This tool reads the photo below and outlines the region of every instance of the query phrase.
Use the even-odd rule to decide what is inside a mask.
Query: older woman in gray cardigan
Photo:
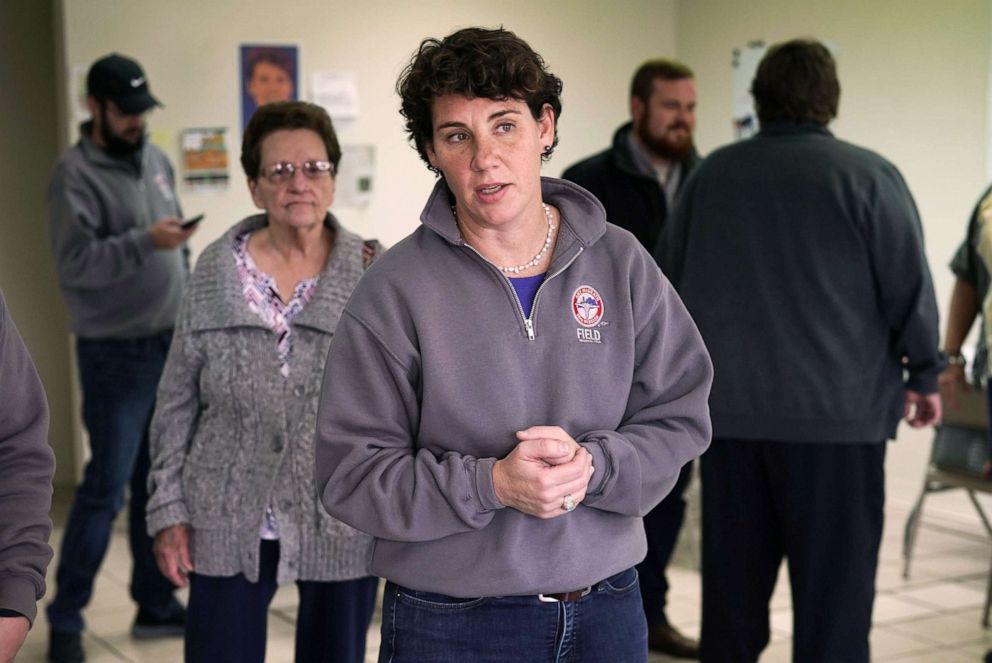
[[[264,661],[267,608],[278,585],[296,581],[300,596],[296,643],[296,661],[363,661],[366,635],[378,582],[367,573],[371,538],[328,516],[320,506],[315,486],[313,437],[325,357],[343,306],[379,247],[345,230],[327,210],[334,198],[334,177],[341,153],[328,116],[320,107],[298,101],[266,105],[256,112],[245,131],[242,160],[254,202],[265,213],[242,220],[206,249],[200,258],[183,305],[161,383],[151,431],[152,465],[147,520],[161,570],[178,586],[190,585],[185,651],[186,661]]]

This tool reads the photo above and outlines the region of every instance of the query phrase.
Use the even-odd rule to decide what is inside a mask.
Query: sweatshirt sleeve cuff
[[[37,612],[38,588],[28,577],[19,575],[2,575],[0,579],[0,609],[12,610],[27,618],[33,626]]]
[[[592,456],[592,463],[594,470],[589,482],[587,489],[587,495],[592,496],[600,494],[605,486],[606,480],[609,474],[610,466],[608,457],[601,444],[599,439],[587,439],[579,444]]]
[[[156,249],[152,236],[149,230],[145,228],[134,228],[131,232],[139,256],[143,259],[152,254]]]
[[[476,461],[476,487],[481,507],[483,511],[491,511],[505,508],[505,505],[500,502],[496,495],[493,480],[493,470],[496,460],[495,458],[483,458]]]
[[[946,368],[947,364],[946,355],[941,351],[939,359],[935,364],[923,370],[917,370],[910,373],[905,384],[906,388],[922,394],[930,394],[938,392],[938,379],[941,372]]]

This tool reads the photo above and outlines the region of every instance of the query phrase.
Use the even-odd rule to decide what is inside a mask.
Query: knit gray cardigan
[[[343,308],[365,268],[362,238],[344,229],[330,213],[324,222],[335,231],[335,243],[312,299],[293,321],[294,336],[289,378],[281,376],[274,333],[245,303],[232,249],[236,235],[265,226],[265,215],[248,217],[210,245],[200,257],[184,300],[159,389],[150,435],[152,465],[149,477],[148,532],[152,535],[174,524],[190,525],[192,561],[197,574],[226,577],[240,573],[254,583],[259,575],[259,528],[266,506],[271,504],[279,527],[280,553],[277,580],[280,585],[298,580],[347,580],[368,575],[371,538],[329,516],[321,506],[314,482],[314,439],[317,408],[328,347]],[[376,255],[383,250],[376,242]]]

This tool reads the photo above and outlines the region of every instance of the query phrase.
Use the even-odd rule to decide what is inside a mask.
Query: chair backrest
[[[989,444],[987,431],[963,427],[952,424],[943,423],[936,428],[930,462],[939,469],[950,472],[960,472],[975,478],[983,477],[984,464],[989,457]]]
[[[958,390],[958,407],[953,407],[945,400],[943,404],[943,423],[972,429],[983,430],[988,430],[988,403],[985,387],[979,388],[975,387],[966,391]]]
[[[988,428],[988,407],[985,389],[973,389],[959,393],[959,407],[951,408],[945,400],[944,404],[943,421],[936,429],[931,455],[931,465],[944,472],[966,475],[970,479],[984,479],[984,468],[990,456],[990,442]]]

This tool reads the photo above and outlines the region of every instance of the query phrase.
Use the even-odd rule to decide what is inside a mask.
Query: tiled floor
[[[951,663],[980,661],[986,649],[992,647],[992,633],[980,626],[991,547],[970,505],[959,491],[929,497],[919,536],[910,580],[903,579],[901,555],[902,532],[912,495],[890,496],[878,576],[878,594],[871,642],[874,661]],[[127,596],[126,584],[130,566],[124,532],[117,531],[96,587],[94,601],[87,611],[88,629],[83,639],[90,663],[131,662],[169,662],[181,660],[181,640],[135,642],[129,634],[134,609]],[[695,540],[690,527],[685,530],[671,575],[669,618],[688,634],[699,634],[699,576],[695,568]],[[267,661],[275,663],[292,660],[296,588],[288,587],[277,593],[270,615]],[[760,663],[777,663],[791,660],[791,614],[787,579],[783,571],[771,605],[772,639]],[[40,616],[17,660],[28,663],[44,661],[47,633],[46,621]],[[379,635],[377,620],[369,632],[367,661],[376,661]],[[57,508],[55,541],[59,538],[63,508]],[[690,503],[690,522],[695,521],[698,513],[694,498]],[[662,663],[671,659],[653,654],[650,663]]]

